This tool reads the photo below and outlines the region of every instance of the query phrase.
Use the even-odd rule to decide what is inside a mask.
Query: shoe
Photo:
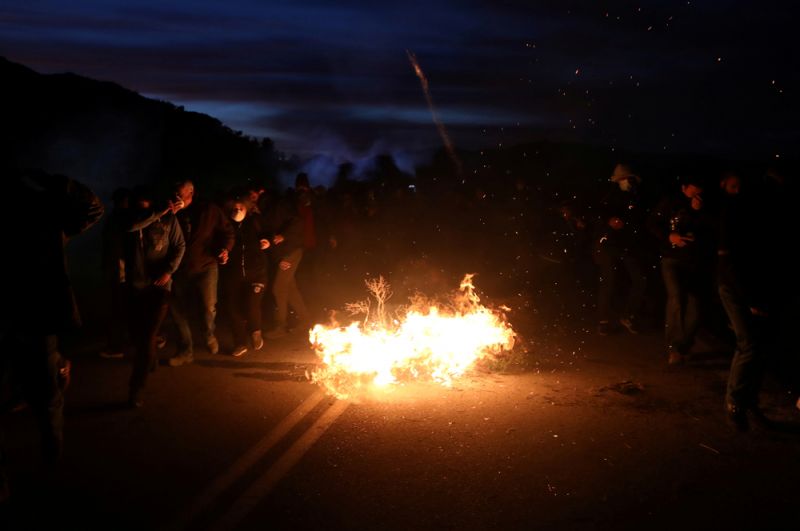
[[[184,353],[171,357],[168,362],[171,367],[175,367],[180,366],[186,364],[190,364],[194,361],[192,353]]]
[[[278,339],[287,336],[287,332],[283,329],[277,328],[267,332],[265,335],[266,338],[271,339]]]
[[[166,338],[162,335],[158,335],[157,337],[156,335],[156,346],[158,349],[162,349],[166,346],[167,342]]]
[[[671,349],[668,353],[668,365],[673,366],[682,365],[685,361],[685,356],[679,352]]]
[[[120,359],[124,358],[124,353],[120,351],[108,350],[110,351],[104,351],[100,352],[100,357],[107,359]]]
[[[253,349],[257,351],[262,349],[264,345],[264,341],[263,340],[261,330],[256,331],[252,332],[251,336],[253,347]]]
[[[628,318],[622,318],[619,320],[620,324],[626,328],[630,334],[636,335],[640,332],[634,321],[632,317]]]
[[[219,345],[218,341],[215,336],[211,335],[213,336],[209,336],[206,342],[208,349],[211,354],[218,354],[219,350]]]
[[[246,346],[238,346],[232,351],[231,355],[234,357],[240,357],[245,354],[248,350]]]

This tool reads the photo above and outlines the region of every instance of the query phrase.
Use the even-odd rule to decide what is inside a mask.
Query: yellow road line
[[[272,430],[231,465],[228,469],[218,476],[201,494],[196,497],[189,508],[181,513],[166,529],[184,529],[195,517],[250,469],[274,446],[279,442],[325,398],[325,394],[318,389],[304,401]]]
[[[304,455],[349,406],[349,402],[343,401],[337,401],[261,476],[260,476],[220,519],[210,528],[215,531],[228,531],[236,528],[242,521],[270,492],[274,487]]]

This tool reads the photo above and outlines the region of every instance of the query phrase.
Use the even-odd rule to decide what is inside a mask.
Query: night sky
[[[797,17],[791,2],[686,1],[622,2],[518,1],[505,2],[405,1],[377,5],[373,2],[229,1],[106,0],[102,1],[6,0],[0,6],[0,55],[46,74],[69,71],[96,79],[113,81],[144,95],[215,116],[232,128],[257,137],[270,136],[281,150],[298,154],[327,153],[343,157],[382,152],[412,152],[442,145],[405,50],[413,51],[429,80],[433,101],[457,148],[497,147],[546,138],[660,152],[705,152],[763,158],[789,155],[800,138],[797,125],[800,60],[796,31]]]

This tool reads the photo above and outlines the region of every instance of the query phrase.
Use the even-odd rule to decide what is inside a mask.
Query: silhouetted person
[[[85,231],[99,220],[103,213],[103,205],[95,194],[83,184],[62,175],[51,175],[38,171],[25,171],[7,175],[3,182],[5,203],[2,209],[3,226],[9,228],[4,241],[8,251],[3,261],[2,278],[6,280],[2,298],[3,310],[0,331],[0,371],[11,370],[12,383],[18,382],[35,416],[42,435],[42,449],[46,462],[53,463],[60,457],[63,445],[63,391],[69,379],[69,365],[59,353],[59,335],[81,324],[67,269],[65,247],[69,239]],[[4,482],[4,470],[0,469],[0,490]],[[12,282],[17,295],[12,297],[9,286]],[[0,443],[0,467],[5,462]]]
[[[595,239],[593,257],[600,270],[600,276],[598,286],[598,333],[603,336],[616,329],[616,320],[630,332],[634,334],[638,333],[638,321],[646,286],[646,279],[640,255],[642,234],[645,214],[637,188],[642,179],[626,164],[617,164],[610,179],[614,187],[603,197],[598,206],[599,212],[594,234]],[[629,279],[629,290],[624,300],[618,319],[614,319],[613,303],[615,299],[622,294],[617,293],[619,285],[617,276],[619,267],[623,268]]]
[[[724,197],[720,213],[717,269],[719,295],[736,337],[736,347],[728,379],[725,404],[730,419],[740,431],[748,429],[748,413],[758,413],[758,396],[765,364],[764,360],[765,352],[762,338],[766,309],[766,279],[770,273],[760,234],[764,228],[762,221],[752,203],[746,204],[738,194]]]
[[[318,221],[316,196],[310,185],[307,173],[301,172],[296,175],[294,192],[297,214],[302,222],[303,230],[303,266],[300,271],[303,283],[314,293],[318,290],[317,268],[319,259],[317,249],[317,227]]]
[[[115,190],[112,195],[113,208],[106,218],[103,226],[102,239],[102,265],[104,280],[109,291],[110,297],[107,331],[107,343],[100,355],[106,358],[123,358],[124,352],[127,324],[128,293],[126,287],[124,245],[126,230],[124,226],[129,216],[131,190],[123,187]]]
[[[658,240],[660,245],[662,274],[666,291],[665,334],[669,365],[682,364],[692,347],[700,319],[700,303],[703,291],[710,281],[710,262],[713,249],[713,238],[711,221],[704,207],[702,181],[690,176],[681,179],[679,191],[662,199],[648,220],[649,229]]]
[[[137,187],[132,198],[133,204],[127,228],[129,233],[126,243],[126,276],[129,289],[130,305],[129,310],[131,335],[135,348],[135,352],[129,392],[129,406],[138,408],[143,404],[142,395],[148,374],[157,368],[157,335],[169,308],[169,297],[173,282],[171,277],[178,269],[185,251],[185,243],[182,231],[173,212],[182,205],[170,202],[166,208],[156,212],[153,203],[153,195],[147,187]]]
[[[290,305],[294,311],[299,325],[304,326],[310,322],[310,318],[296,280],[296,273],[303,256],[303,222],[297,212],[295,204],[290,201],[283,201],[276,205],[267,205],[266,217],[270,231],[273,235],[270,248],[272,261],[275,271],[272,290],[276,306],[274,326],[265,336],[272,339],[284,336],[288,330],[288,314]]]

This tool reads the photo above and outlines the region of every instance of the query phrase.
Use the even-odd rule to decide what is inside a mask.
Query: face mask
[[[633,185],[630,179],[623,179],[618,183],[621,190],[626,192],[631,190],[633,189]]]
[[[246,213],[242,210],[237,210],[232,213],[231,218],[236,222],[242,222],[245,218]]]

